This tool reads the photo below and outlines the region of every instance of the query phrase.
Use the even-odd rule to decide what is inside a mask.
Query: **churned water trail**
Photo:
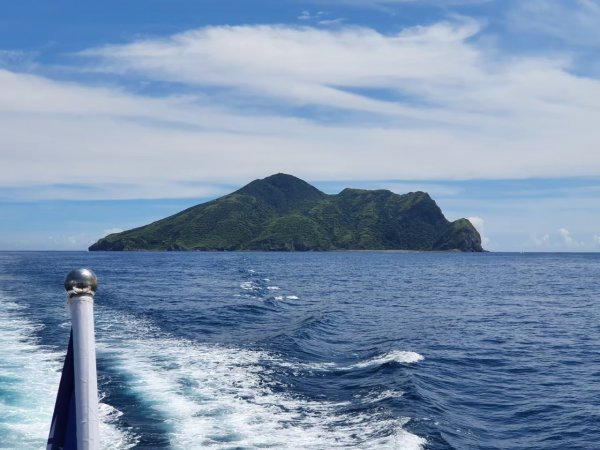
[[[166,334],[153,324],[123,314],[104,311],[98,324],[98,331],[102,337],[98,345],[99,352],[112,368],[126,375],[127,387],[145,407],[153,410],[163,417],[170,447],[176,449],[205,448],[302,448],[311,449],[334,448],[390,448],[419,449],[425,441],[401,428],[408,418],[375,417],[365,413],[349,410],[350,402],[336,402],[324,400],[313,400],[285,391],[271,376],[278,366],[291,366],[288,362],[268,352],[212,345],[203,345]],[[110,327],[110,332],[103,333],[104,327]]]
[[[101,281],[96,300],[99,387],[102,395],[104,448],[167,449],[319,449],[323,448],[469,450],[508,448],[520,450],[592,449],[600,442],[600,350],[600,254],[555,255],[412,253],[42,253],[0,253],[0,448],[22,449],[43,448],[68,337],[69,323],[64,307],[63,278],[72,267],[91,266]]]
[[[45,448],[50,423],[65,352],[57,351],[40,344],[36,334],[43,329],[44,325],[24,317],[30,314],[25,306],[16,303],[0,294],[0,448],[13,449],[26,449]],[[127,449],[135,446],[136,438],[133,434],[117,429],[113,423],[122,413],[106,403],[100,402],[100,428],[103,439],[103,449]]]
[[[58,359],[60,354],[39,348],[34,335],[43,325],[34,323],[19,317],[25,308],[0,295],[0,434],[3,448],[39,448],[47,437],[47,427],[49,423],[55,395],[53,386],[57,384],[60,376]]]

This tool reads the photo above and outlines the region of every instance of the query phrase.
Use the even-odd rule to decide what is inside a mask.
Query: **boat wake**
[[[108,361],[113,370],[126,375],[127,389],[147,408],[162,418],[171,448],[180,449],[203,448],[276,448],[280,449],[367,448],[420,449],[426,441],[402,429],[407,419],[377,415],[351,407],[348,402],[317,401],[292,394],[272,378],[279,363],[285,367],[285,362],[266,352],[197,343],[168,335],[148,321],[107,309],[97,309],[98,352],[103,361]],[[404,360],[415,361],[417,357],[403,355]],[[387,358],[400,358],[395,354]]]
[[[58,352],[46,346],[41,346],[36,334],[45,326],[28,318],[27,308],[0,295],[0,448],[21,449],[45,448],[65,353]],[[103,437],[103,449],[129,449],[136,445],[137,439],[135,435],[126,430],[117,428],[114,421],[121,413],[108,404],[100,403],[100,432]]]

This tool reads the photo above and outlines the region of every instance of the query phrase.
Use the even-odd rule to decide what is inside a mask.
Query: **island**
[[[345,189],[334,195],[328,195],[306,182],[291,175],[281,173],[253,181],[235,192],[205,203],[194,206],[171,216],[141,227],[108,235],[89,247],[89,251],[139,251],[143,250],[198,251],[317,251],[340,250],[398,250],[482,252],[480,235],[470,221],[464,218],[451,222],[447,220],[434,200],[425,192],[413,192],[401,195],[385,190]]]

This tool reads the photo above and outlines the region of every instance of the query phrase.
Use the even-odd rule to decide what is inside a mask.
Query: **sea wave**
[[[350,366],[350,368],[364,368],[383,365],[392,363],[409,364],[417,363],[425,358],[421,354],[410,351],[404,351],[394,350],[396,351],[391,351],[384,354],[373,357],[364,361],[359,362]]]
[[[279,358],[273,358],[272,361],[280,366],[294,369],[318,371],[350,371],[359,369],[376,368],[388,364],[413,364],[421,361],[425,359],[421,354],[411,351],[405,351],[395,350],[353,363],[319,362],[308,363],[296,361],[290,361]]]
[[[45,448],[64,357],[64,353],[55,351],[40,344],[35,334],[44,326],[24,317],[24,307],[0,295],[0,448],[25,449]],[[100,403],[100,429],[104,450],[119,450],[132,448],[137,441],[136,436],[128,431],[119,429],[116,425],[114,419],[119,413],[116,409],[104,403]]]
[[[407,419],[386,416],[378,417],[367,411],[358,412],[349,408],[347,402],[316,401],[281,389],[270,377],[271,362],[278,358],[266,352],[199,343],[168,335],[148,321],[129,316],[125,313],[104,309],[98,313],[98,353],[118,372],[126,375],[127,388],[142,403],[163,418],[171,448],[177,449],[205,448],[269,448],[288,449],[363,448],[420,449],[426,441],[402,428]]]

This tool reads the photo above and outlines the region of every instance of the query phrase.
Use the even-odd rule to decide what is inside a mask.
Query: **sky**
[[[334,195],[345,187],[387,189],[400,193],[422,190],[431,194],[450,221],[467,216],[479,230],[485,248],[494,251],[600,251],[600,26],[600,0],[206,0],[106,0],[99,2],[23,0],[3,3],[0,18],[0,250],[82,250],[108,233],[139,226],[233,191],[253,180],[281,172],[293,174]]]

